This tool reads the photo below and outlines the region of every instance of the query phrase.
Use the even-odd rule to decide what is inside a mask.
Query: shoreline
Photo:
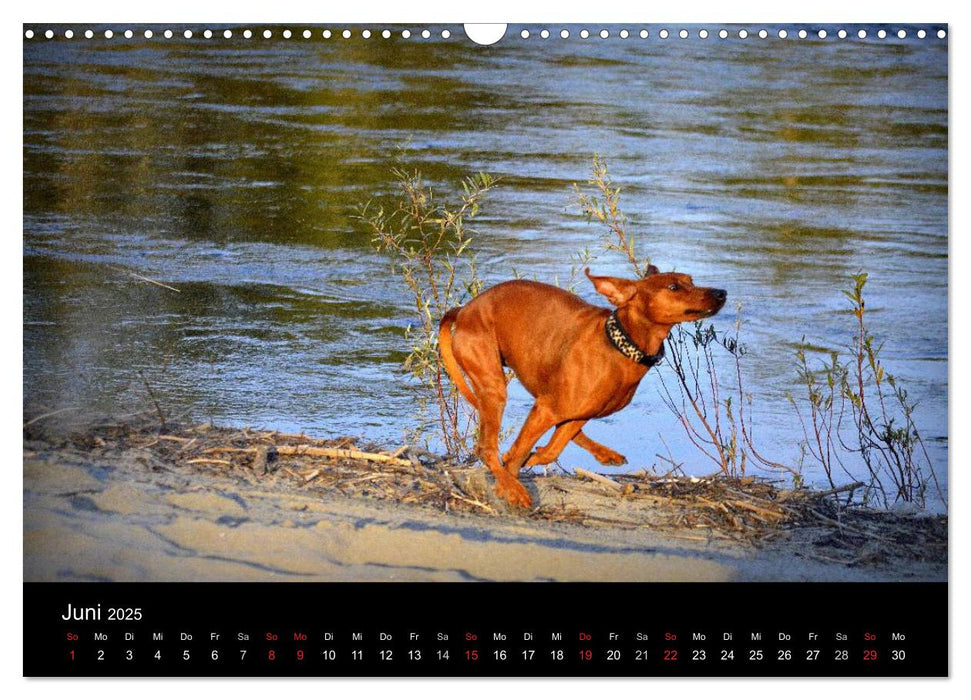
[[[806,511],[790,492],[771,491],[753,480],[744,488],[694,480],[659,482],[646,477],[618,482],[558,473],[525,475],[524,481],[538,503],[532,513],[513,512],[494,498],[484,467],[449,464],[403,450],[384,454],[384,461],[350,444],[254,430],[237,431],[203,426],[165,430],[114,425],[61,435],[38,429],[24,429],[24,581],[922,581],[947,581],[947,517],[908,518],[874,511],[858,513],[843,508],[831,519],[831,499],[813,501],[807,508],[822,519],[802,522],[793,513]]]

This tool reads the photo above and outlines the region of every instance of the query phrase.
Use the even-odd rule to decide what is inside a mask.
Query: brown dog
[[[587,275],[598,291],[617,307],[616,311],[594,306],[557,287],[525,280],[508,281],[490,288],[463,307],[449,311],[440,322],[439,345],[446,370],[456,386],[480,416],[478,454],[496,478],[496,493],[513,505],[531,506],[531,496],[517,478],[521,467],[548,463],[556,459],[570,440],[592,453],[601,464],[620,465],[627,460],[615,451],[588,438],[580,429],[590,419],[607,416],[627,406],[648,369],[663,357],[663,343],[674,324],[714,315],[723,307],[727,294],[723,289],[695,287],[689,275],[659,272],[652,266],[643,279],[635,280]],[[500,462],[498,439],[506,397],[504,366],[511,367],[522,384],[536,400],[516,440]],[[529,456],[536,441],[553,426],[555,430],[549,442]],[[461,374],[467,375],[471,389]]]

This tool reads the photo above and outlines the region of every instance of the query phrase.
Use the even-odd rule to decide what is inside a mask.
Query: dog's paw
[[[607,466],[620,466],[628,463],[625,456],[606,447],[603,451],[598,451],[594,456],[600,464]]]
[[[526,488],[517,480],[510,477],[505,479],[498,480],[496,486],[496,492],[498,496],[513,506],[528,508],[532,507],[532,499]]]

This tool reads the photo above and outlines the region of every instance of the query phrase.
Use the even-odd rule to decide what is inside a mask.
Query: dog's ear
[[[593,284],[597,292],[606,297],[611,304],[619,307],[628,302],[634,295],[637,291],[637,284],[633,281],[620,278],[601,276],[594,276],[590,274],[590,269],[586,268],[585,272],[587,276]]]
[[[653,264],[649,264],[643,275],[645,278],[659,273],[659,269]]]

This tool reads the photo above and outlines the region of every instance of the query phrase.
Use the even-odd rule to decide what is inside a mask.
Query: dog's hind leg
[[[501,388],[493,386],[487,387],[476,386],[475,391],[479,401],[479,435],[477,451],[480,458],[498,480],[502,479],[507,473],[499,457],[499,435],[502,416],[506,401],[506,392],[504,383]]]
[[[597,460],[600,464],[611,466],[619,466],[627,463],[627,458],[608,447],[593,440],[580,431],[573,437],[573,441],[579,446],[591,453]]]
[[[499,458],[499,436],[502,416],[507,398],[507,388],[501,360],[495,342],[491,340],[486,329],[469,323],[466,327],[459,329],[454,338],[453,347],[455,358],[469,380],[479,416],[479,432],[477,452],[481,460],[491,471],[499,483],[508,478],[508,474]]]

